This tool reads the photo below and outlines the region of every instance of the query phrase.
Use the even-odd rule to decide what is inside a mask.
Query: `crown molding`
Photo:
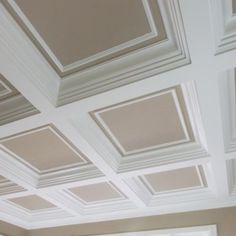
[[[187,46],[179,3],[178,1],[162,0],[158,1],[163,17],[165,20],[164,24],[167,35],[167,39],[161,42],[139,50],[109,62],[96,66],[84,71],[70,75],[61,80],[57,104],[58,106],[62,105],[115,88],[123,85],[143,79],[147,77],[185,65],[190,63],[190,59]]]
[[[146,230],[142,231],[124,233],[120,233],[101,235],[97,235],[100,236],[150,236],[157,235],[168,236],[172,235],[177,236],[187,236],[191,235],[191,233],[195,234],[199,236],[217,236],[217,226],[215,225],[208,225],[206,226],[188,227],[182,228],[170,229],[145,231]]]
[[[219,83],[220,103],[221,107],[221,111],[224,139],[224,148],[226,153],[236,151],[236,90],[235,69],[229,69],[229,70],[222,72],[220,76]]]
[[[0,125],[6,124],[23,118],[37,114],[39,111],[32,105],[21,95],[19,93],[19,95],[9,98],[1,102],[0,103],[0,111],[1,109],[0,118]]]
[[[214,34],[215,54],[218,54],[223,53],[236,48],[236,16],[233,12],[232,5],[232,0],[210,0],[211,12]]]
[[[232,159],[234,160],[228,160],[227,163],[227,170],[229,189],[230,193],[228,193],[232,196],[236,196],[236,160]]]

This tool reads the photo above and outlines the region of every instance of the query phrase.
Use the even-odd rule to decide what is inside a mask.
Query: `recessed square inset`
[[[191,189],[202,187],[205,185],[203,176],[198,167],[188,167],[184,168],[168,171],[158,173],[154,173],[142,176],[141,179],[143,182],[153,194],[159,194],[157,193],[176,191],[176,190]]]
[[[29,195],[31,196],[27,196],[15,198],[8,200],[8,201],[20,206],[28,210],[33,211],[38,210],[42,210],[46,209],[55,208],[56,206],[42,198],[36,195]]]
[[[131,40],[133,40],[151,32],[151,27],[142,1],[124,1],[108,0],[92,1],[94,0],[78,1],[75,0],[67,2],[63,0],[57,0],[56,4],[52,1],[37,1],[17,0],[16,3],[36,30],[59,60],[62,65],[67,65],[86,58],[90,57]]]
[[[42,127],[36,129],[12,136],[4,139],[0,141],[3,146],[3,148],[13,156],[27,165],[37,171],[40,172],[51,170],[56,170],[76,166],[86,164],[88,163],[88,160],[84,157],[80,151],[75,148],[55,127],[50,125]]]
[[[92,112],[92,116],[110,140],[113,143],[123,156],[140,152],[189,142],[193,140],[193,135],[188,115],[181,88],[177,87],[139,98]]]
[[[73,193],[77,197],[83,201],[81,202],[88,203],[93,203],[109,201],[120,200],[125,199],[124,195],[119,192],[113,185],[109,183],[103,182],[104,183],[99,183],[83,186],[72,188],[68,190]]]

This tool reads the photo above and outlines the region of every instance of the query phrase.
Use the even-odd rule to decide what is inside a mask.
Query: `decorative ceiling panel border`
[[[138,154],[149,151],[164,148],[170,147],[181,144],[188,143],[194,141],[192,135],[192,131],[188,123],[188,118],[184,117],[183,113],[187,113],[186,109],[184,104],[180,104],[180,100],[182,100],[182,92],[180,87],[169,88],[169,89],[145,96],[125,102],[111,106],[96,110],[97,111],[90,112],[91,116],[98,125],[103,131],[108,138],[114,145],[123,157],[132,155],[133,154]],[[124,107],[128,105],[135,104],[146,100],[168,94],[171,96],[174,102],[178,115],[177,119],[179,119],[185,136],[183,139],[162,144],[154,146],[147,148],[138,149],[131,151],[125,151],[121,144],[103,120],[100,115],[101,113]]]
[[[87,204],[82,202],[78,197],[71,194],[68,190],[64,189],[56,191],[53,191],[47,194],[52,198],[55,199],[69,209],[73,210],[79,214],[80,215],[88,215],[99,214],[97,215],[104,214],[109,214],[112,212],[117,212],[129,210],[137,209],[135,205],[132,201],[132,200],[126,198],[118,200],[118,199],[107,201],[102,202],[98,202],[94,204]]]
[[[79,180],[86,180],[92,178],[99,177],[103,176],[102,172],[96,168],[93,164],[87,161],[85,165],[68,165],[63,168],[52,169],[45,171],[40,171],[28,163],[24,162],[21,157],[15,158],[16,155],[12,153],[1,144],[0,147],[1,157],[0,162],[2,167],[4,167],[17,178],[17,176],[34,188],[40,188],[68,183],[71,182],[75,182]],[[52,125],[47,125],[43,127],[49,127],[53,130],[60,136],[60,132],[59,134]],[[20,135],[33,131],[27,131],[16,135]],[[64,142],[68,142],[62,135],[60,138],[64,140]],[[43,129],[40,127],[33,130],[38,132],[38,129]],[[10,138],[9,137],[1,140],[2,141]],[[15,135],[11,136],[15,138]],[[71,143],[66,145],[72,145]]]
[[[26,222],[29,224],[37,222],[46,222],[50,220],[54,220],[63,218],[64,219],[69,218],[73,215],[71,215],[67,212],[57,207],[49,209],[44,210],[40,210],[30,211],[23,208],[6,200],[5,202],[1,202],[0,207],[1,205],[1,211],[6,214],[14,218],[18,217],[20,219]]]
[[[174,202],[177,203],[182,203],[188,201],[193,202],[191,201],[196,201],[202,199],[214,199],[216,195],[215,190],[215,183],[214,183],[210,168],[210,167],[206,165],[201,167],[204,171],[203,172],[206,180],[203,179],[203,173],[200,177],[202,182],[202,186],[191,188],[180,189],[172,191],[156,193],[152,193],[148,186],[140,179],[140,175],[132,178],[126,179],[126,182],[130,187],[145,203],[149,207],[168,205]]]
[[[236,16],[234,12],[233,11],[233,7],[232,0],[210,0],[211,12],[215,44],[215,53],[217,54],[225,52],[236,48]]]
[[[3,77],[4,76],[0,74],[0,85],[4,87],[4,90],[0,92],[0,103],[7,99],[11,98],[19,94],[19,92]]]
[[[173,236],[198,236],[217,236],[217,226],[215,225],[207,225],[205,226],[189,227],[172,229],[156,230],[142,231],[123,233],[108,234],[102,235],[96,235],[99,236],[151,236],[155,235],[168,236],[174,235]]]
[[[6,124],[32,115],[39,113],[39,112],[27,99],[26,100],[22,94],[20,94],[18,90],[12,86],[10,82],[8,82],[6,78],[1,74],[0,75],[0,83],[5,89],[1,92],[0,93],[0,111],[1,109],[0,118],[0,125]]]
[[[32,79],[34,84],[40,89],[53,104],[59,106],[121,86],[130,83],[146,78],[150,76],[182,66],[190,63],[190,58],[187,45],[180,7],[178,0],[157,0],[163,21],[167,38],[158,43],[140,49],[129,53],[128,54],[92,67],[85,70],[68,75],[61,79],[55,73],[53,68],[43,60],[42,56],[37,53],[31,43],[26,42],[30,40],[22,33],[22,29],[17,25],[12,24],[13,19],[1,4],[3,14],[1,20],[6,27],[1,29],[3,45],[8,48],[7,55],[12,57],[17,61],[16,65],[22,72],[22,66],[27,65],[27,72],[31,72],[34,78],[30,78],[29,74],[25,75],[28,79]],[[29,54],[37,55],[37,60],[29,61]],[[18,52],[21,56],[19,65],[19,58],[15,58],[13,51]],[[46,82],[43,79],[45,76],[49,78]],[[12,42],[12,38],[17,39],[17,45],[15,40]],[[9,1],[14,4],[14,1],[10,0]],[[22,48],[17,48],[19,44]]]
[[[58,98],[57,105],[61,105],[69,103],[79,99],[94,95],[117,87],[143,79],[159,73],[185,65],[190,63],[190,58],[188,50],[180,8],[178,0],[173,1],[169,0],[159,0],[158,2],[164,22],[165,29],[167,35],[167,39],[161,42],[133,52],[127,55],[97,66],[90,68],[79,73],[72,74],[61,80]]]
[[[236,160],[234,159],[230,160],[227,160],[227,170],[229,189],[230,193],[229,191],[230,196],[236,196]]]
[[[201,121],[201,117],[198,104],[198,100],[194,84],[192,81],[185,84],[181,84],[184,99],[189,117],[194,138],[192,142],[180,144],[178,145],[166,148],[160,148],[153,150],[131,155],[124,158],[121,155],[95,122],[88,113],[86,119],[80,120],[74,119],[73,123],[78,130],[89,143],[99,152],[101,152],[101,157],[118,173],[128,172],[134,170],[167,164],[202,158],[206,158],[208,155],[204,131]],[[79,121],[80,126],[76,125]],[[101,109],[101,107],[97,107],[97,109]],[[168,90],[169,88],[164,89]]]
[[[99,64],[113,58],[126,53],[124,50],[132,51],[139,48],[136,47],[144,42],[146,47],[151,43],[158,42],[166,39],[166,35],[159,7],[157,1],[142,0],[143,8],[149,24],[151,32],[127,42],[111,48],[102,52],[96,54],[87,58],[80,60],[68,65],[63,65],[55,55],[43,39],[17,4],[14,0],[8,0],[3,2],[5,6],[29,37],[50,63],[63,78],[66,75],[94,65]],[[152,15],[155,13],[155,17]],[[159,22],[156,21],[159,20]]]

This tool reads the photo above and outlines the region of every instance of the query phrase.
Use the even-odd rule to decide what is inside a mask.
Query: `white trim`
[[[185,228],[166,229],[158,230],[152,230],[140,231],[124,233],[117,233],[113,234],[97,235],[98,236],[217,236],[217,229],[216,225],[209,225],[207,226],[185,227]]]
[[[12,89],[5,83],[0,79],[0,85],[1,83],[4,88],[5,88],[5,92],[4,89],[1,93],[0,91],[0,97],[11,93],[12,91]]]
[[[211,12],[212,21],[215,44],[215,53],[218,54],[223,53],[236,48],[236,32],[235,28],[236,24],[236,17],[234,13],[233,15],[232,8],[232,0],[210,0]]]

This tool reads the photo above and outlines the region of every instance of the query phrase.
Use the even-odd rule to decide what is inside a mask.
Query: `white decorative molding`
[[[161,13],[164,20],[164,24],[167,35],[167,39],[157,44],[151,45],[148,47],[138,50],[116,59],[88,69],[68,76],[61,80],[57,105],[61,105],[102,92],[136,81],[140,80],[153,75],[185,65],[190,63],[190,59],[187,46],[179,3],[178,1],[164,0],[159,0],[158,2],[160,7]]]
[[[20,192],[25,191],[23,190],[25,189],[20,186],[6,179],[3,180],[5,181],[1,181],[0,184],[0,197],[4,195],[7,195]]]
[[[111,142],[114,142],[116,147],[120,151],[122,156],[126,156],[138,153],[149,151],[155,149],[157,149],[164,148],[181,144],[186,143],[192,141],[185,121],[181,110],[181,106],[178,97],[176,90],[176,88],[171,88],[166,91],[162,91],[157,93],[141,97],[127,102],[102,109],[98,111],[92,112],[90,113],[93,118],[101,125],[101,127],[111,140]],[[130,151],[126,151],[123,147],[119,141],[115,136],[110,129],[103,120],[100,115],[100,113],[106,112],[110,110],[117,109],[124,106],[141,102],[147,99],[151,99],[151,98],[160,96],[170,94],[174,102],[177,112],[178,119],[180,120],[181,126],[184,132],[184,138],[180,140],[165,143],[145,148],[137,149]]]
[[[159,236],[157,235],[164,236],[217,236],[217,229],[216,225],[209,225],[205,226],[189,227],[172,229],[156,230],[140,231],[123,233],[119,233],[102,235],[96,235],[99,236],[155,236],[153,235]]]
[[[2,57],[6,60],[3,62],[13,66],[10,72],[14,72],[19,77],[23,76],[26,81],[30,81],[45,97],[51,104],[55,104],[58,93],[58,91],[60,80],[53,69],[49,65],[45,58],[40,54],[31,41],[25,34],[20,27],[15,21],[10,14],[4,7],[2,2],[0,2],[0,19],[1,23],[0,28],[0,48]]]
[[[221,111],[223,126],[224,140],[224,144],[225,152],[231,152],[236,151],[236,90],[235,69],[229,69],[229,70],[222,72],[219,81],[219,86],[220,92],[219,90],[220,95]]]
[[[21,95],[19,93],[19,95],[9,98],[1,102],[0,103],[0,111],[1,109],[0,118],[0,125],[1,125],[15,121],[39,113],[39,111],[29,102]]]
[[[0,92],[0,100],[1,98],[2,97],[6,95],[11,94],[13,92],[11,88],[5,83],[0,79],[0,83],[4,88],[4,90]]]
[[[86,203],[79,198],[68,190],[64,189],[65,190],[61,189],[63,190],[54,191],[46,194],[52,198],[55,199],[68,208],[77,211],[81,216],[85,215],[108,214],[111,212],[115,212],[116,211],[118,212],[127,210],[136,209],[136,207],[131,200],[126,198],[116,199],[112,199],[95,203]]]
[[[210,8],[211,12],[213,29],[215,42],[215,53],[217,54],[232,50],[236,48],[236,16],[232,8],[232,0],[210,0]]]
[[[229,189],[230,193],[228,193],[232,196],[236,196],[236,160],[228,160],[227,163],[227,170]]]

